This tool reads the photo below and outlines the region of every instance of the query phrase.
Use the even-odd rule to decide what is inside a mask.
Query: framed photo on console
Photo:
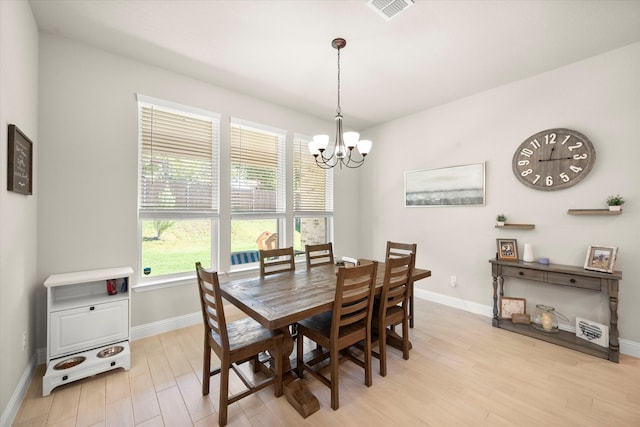
[[[512,319],[513,314],[526,314],[526,300],[523,298],[518,298],[506,297],[502,296],[500,299],[500,319]]]
[[[497,239],[497,248],[498,260],[505,260],[518,261],[518,254],[517,239]]]
[[[589,245],[584,267],[585,269],[609,273],[613,273],[614,266],[617,254],[617,247],[612,247],[596,245]]]

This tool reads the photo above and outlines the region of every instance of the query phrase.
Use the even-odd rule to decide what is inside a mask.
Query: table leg
[[[284,335],[283,352],[283,371],[284,393],[288,402],[298,411],[303,418],[305,418],[319,410],[319,401],[309,390],[304,382],[296,376],[291,367],[290,356],[293,352],[294,348],[294,341],[290,333],[289,328],[284,328],[281,330]]]

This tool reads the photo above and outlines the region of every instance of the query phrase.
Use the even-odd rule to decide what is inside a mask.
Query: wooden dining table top
[[[233,279],[221,284],[221,292],[223,297],[267,328],[273,330],[282,328],[311,316],[331,310],[333,305],[337,280],[336,267],[332,265],[326,265],[310,268],[299,268],[294,271],[287,271],[263,277],[257,277]],[[431,276],[431,271],[415,267],[412,276],[412,283]],[[384,278],[385,264],[379,262],[376,278],[376,289],[381,290]]]

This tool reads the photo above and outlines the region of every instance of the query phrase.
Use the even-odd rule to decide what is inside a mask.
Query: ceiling
[[[88,44],[324,119],[330,120],[335,113],[337,98],[337,51],[330,46],[333,38],[344,37],[348,44],[341,52],[341,103],[346,127],[358,130],[566,65],[640,40],[640,1],[564,0],[437,1],[419,0],[389,21],[382,18],[363,1],[249,0],[224,1],[220,0],[175,1],[166,0],[29,0],[40,31],[68,37]]]

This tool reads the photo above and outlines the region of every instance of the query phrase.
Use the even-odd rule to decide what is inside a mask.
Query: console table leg
[[[493,314],[492,325],[496,327],[498,326],[498,313],[497,296],[498,280],[497,276],[493,276],[493,283],[492,281],[493,289]]]
[[[619,343],[618,320],[618,280],[607,280],[608,287],[610,315],[610,323],[609,346],[610,351],[609,360],[616,362],[619,362]]]

